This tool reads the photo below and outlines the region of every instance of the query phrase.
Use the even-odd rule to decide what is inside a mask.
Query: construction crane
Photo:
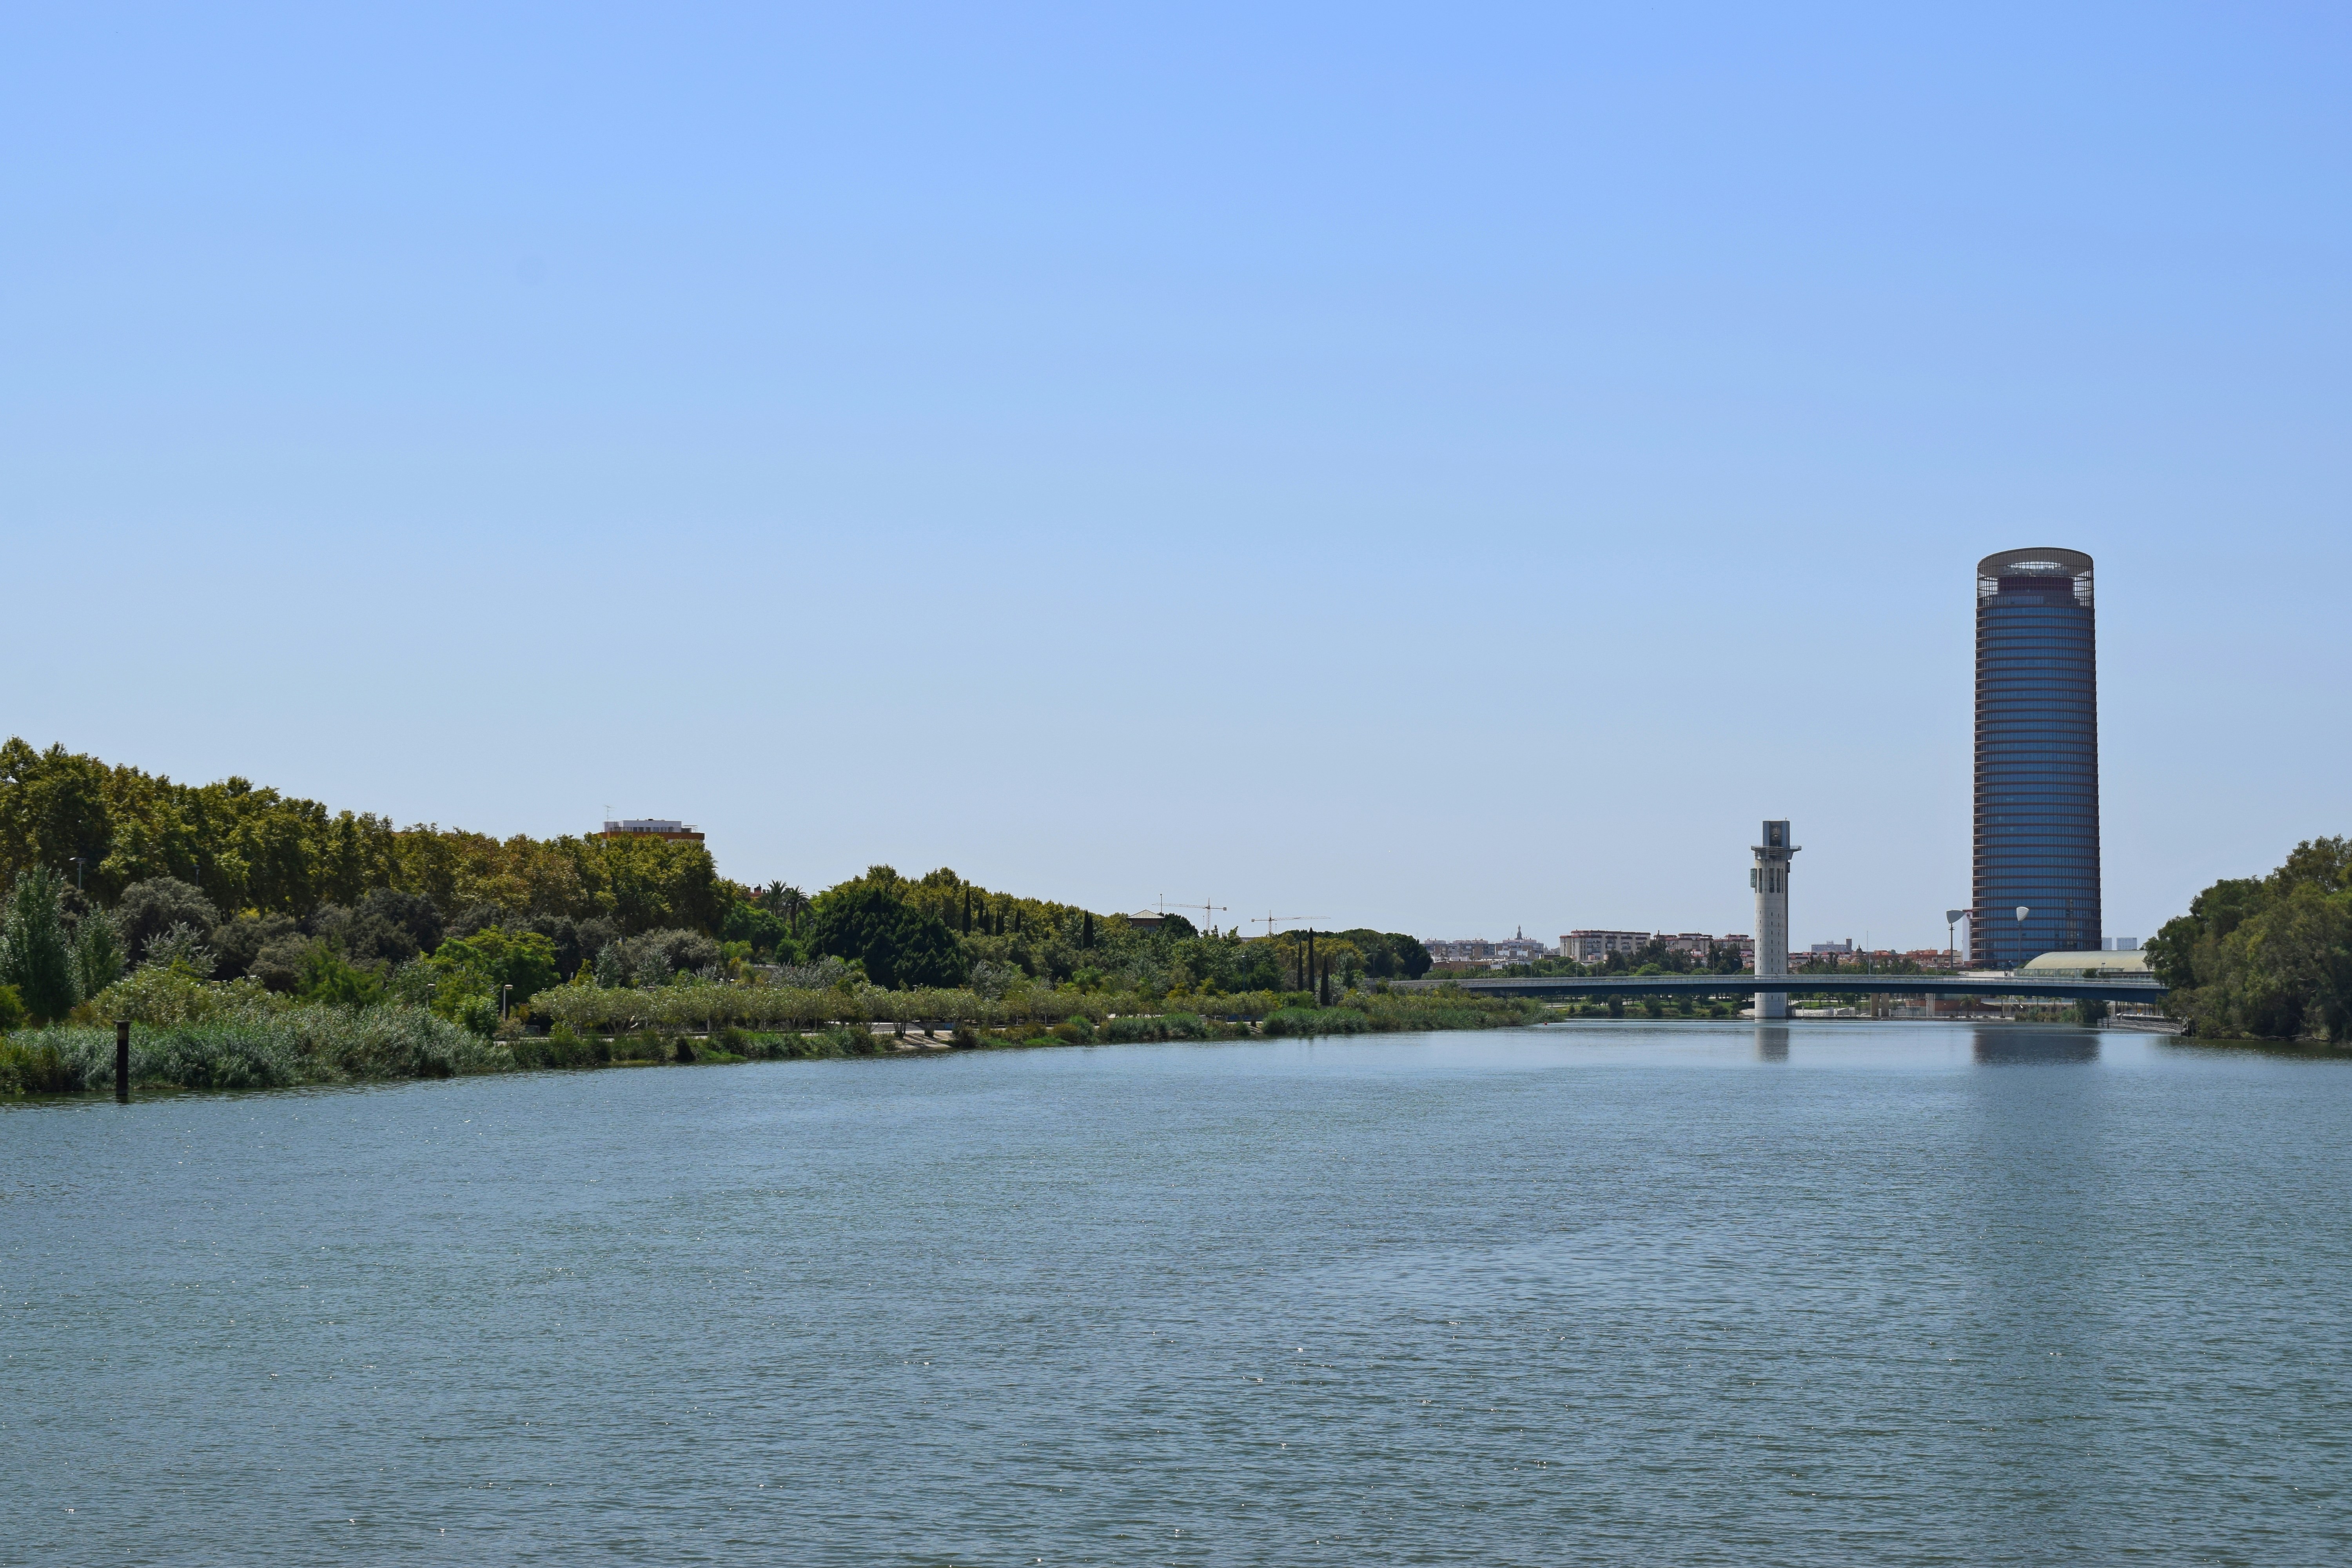
[[[1229,907],[1205,903],[1202,905],[1192,905],[1180,902],[1172,907],[1180,910],[1200,910],[1203,914],[1202,925],[1213,928],[1210,917],[1218,912],[1229,912]],[[1163,915],[1170,908],[1162,894],[1159,902],[1159,910]]]
[[[1283,921],[1306,920],[1310,921],[1329,918],[1318,915],[1296,915],[1285,917],[1276,917],[1270,914],[1264,917],[1251,917],[1246,923],[1258,923],[1263,921],[1266,926],[1265,935],[1270,938],[1274,933],[1276,925]]]

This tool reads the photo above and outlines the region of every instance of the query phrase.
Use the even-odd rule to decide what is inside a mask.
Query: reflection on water
[[[1983,1065],[2084,1062],[2096,1062],[2099,1052],[2098,1036],[2092,1030],[2077,1027],[2042,1028],[2027,1026],[2006,1026],[1976,1029],[1974,1037],[1973,1059]]]
[[[1948,1419],[1990,1437],[1984,1452],[1962,1461],[1960,1482],[2005,1500],[2003,1514],[1973,1520],[1976,1539],[1958,1554],[1981,1563],[2013,1554],[2050,1563],[2105,1556],[2107,1524],[2091,1504],[2115,1459],[2101,1424],[2084,1415],[2109,1389],[2133,1373],[2133,1357],[2101,1329],[2107,1303],[2134,1286],[2116,1258],[2113,1194],[2129,1188],[2130,1174],[2116,1168],[2109,1131],[2115,1088],[2097,1072],[2098,1039],[2089,1029],[2009,1025],[1973,1030],[1973,1061],[1981,1066],[2067,1065],[2063,1074],[2005,1071],[1971,1074],[1951,1164],[1958,1214],[1967,1216],[1972,1234],[1951,1253],[1958,1310],[1950,1310],[1940,1338],[1978,1373],[1951,1386],[1943,1407]]]
[[[2003,1025],[1973,1030],[1973,1059],[1979,1065],[2096,1062],[2099,1058],[2099,1036],[2082,1027]],[[1786,1024],[1757,1024],[1754,1029],[1756,1060],[1783,1064],[1790,1061],[1793,1027]],[[1810,1036],[1813,1047],[1860,1039],[1850,1026],[1842,1025]],[[1872,1043],[1906,1037],[1899,1032],[1874,1037]],[[1935,1037],[1914,1033],[1907,1037],[1921,1044]]]

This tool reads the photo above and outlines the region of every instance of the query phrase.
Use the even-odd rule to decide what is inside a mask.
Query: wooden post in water
[[[116,1020],[115,1067],[115,1097],[118,1102],[127,1104],[130,1100],[130,1020]]]

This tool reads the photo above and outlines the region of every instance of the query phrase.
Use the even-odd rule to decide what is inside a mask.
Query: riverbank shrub
[[[1171,1005],[1155,997],[1114,992],[1084,993],[1034,984],[992,997],[965,988],[884,989],[865,984],[823,988],[690,980],[647,988],[597,984],[591,977],[542,992],[530,1002],[533,1016],[582,1032],[713,1032],[726,1027],[806,1033],[835,1025],[887,1023],[895,1026],[999,1030],[1031,1025],[1049,1026],[1081,1016],[1098,1029],[1114,1016],[1149,1015]],[[1206,1018],[1255,1021],[1284,1006],[1304,1004],[1304,994],[1257,993],[1183,996],[1180,1012]],[[1342,1005],[1383,1016],[1402,1010],[1418,1016],[1431,1005],[1420,999],[1358,993]],[[1504,1009],[1493,1021],[1518,1021],[1511,1005],[1464,998],[1475,1009]],[[1426,1026],[1485,1026],[1437,1023]]]
[[[0,1095],[61,1094],[79,1090],[82,1086],[54,1044],[46,1041],[0,1037]]]
[[[878,1035],[869,1028],[851,1026],[840,1026],[832,1029],[819,1032],[825,1039],[838,1046],[842,1055],[854,1058],[875,1057],[896,1047],[889,1037]]]
[[[1118,1043],[1496,1027],[1536,1021],[1541,1005],[1457,993],[1357,993],[1328,1009],[1280,993],[1185,998],[1191,1006],[1160,1011],[1147,998],[1030,988],[991,999],[970,991],[790,988],[690,981],[648,990],[577,983],[541,993],[540,1013],[551,1020],[545,1035],[522,1034],[510,1020],[501,1039],[435,1011],[431,968],[420,963],[396,972],[386,1000],[372,1006],[331,1006],[269,991],[256,980],[205,981],[183,970],[142,967],[79,1009],[73,1024],[17,1033],[0,1062],[0,1092],[17,1094],[110,1089],[113,1017],[133,1019],[133,1084],[232,1089],[499,1071],[709,1061],[830,1059],[896,1054],[899,1028],[950,1029],[961,1047]],[[404,985],[411,968],[423,984]]]
[[[1370,1021],[1363,1011],[1346,1007],[1318,1008],[1300,1006],[1280,1009],[1267,1016],[1261,1024],[1262,1032],[1270,1037],[1289,1037],[1349,1035],[1370,1032]]]
[[[518,1068],[525,1070],[604,1067],[613,1060],[612,1044],[600,1037],[583,1038],[567,1026],[558,1026],[543,1036],[521,1036],[507,1043]]]
[[[1123,1015],[1110,1019],[1101,1027],[1100,1037],[1105,1043],[1134,1043],[1175,1040],[1201,1040],[1219,1037],[1210,1024],[1197,1014],[1181,1012],[1157,1016]]]
[[[137,1025],[165,1026],[193,1023],[232,1015],[257,1015],[292,1003],[268,990],[260,981],[246,978],[226,982],[206,981],[184,969],[149,964],[134,971],[77,1009],[77,1022],[101,1026],[123,1018]]]
[[[392,1005],[362,1009],[293,1005],[132,1028],[131,1084],[195,1089],[245,1089],[350,1081],[434,1078],[510,1070],[517,1065],[507,1047],[483,1041],[423,1008]],[[111,1027],[64,1026],[12,1036],[16,1076],[24,1078],[27,1053],[53,1052],[62,1073],[62,1089],[18,1087],[15,1093],[112,1089],[115,1037]]]
[[[1547,1015],[1543,1005],[1528,999],[1486,997],[1446,990],[1410,994],[1377,994],[1331,1007],[1292,1006],[1268,1014],[1261,1026],[1265,1034],[1288,1036],[1465,1030],[1523,1026],[1539,1021]]]
[[[620,1063],[660,1062],[668,1058],[669,1050],[662,1037],[650,1031],[637,1031],[614,1037],[611,1043],[610,1061]]]

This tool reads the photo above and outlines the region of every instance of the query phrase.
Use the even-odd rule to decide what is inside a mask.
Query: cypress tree
[[[8,897],[5,922],[0,922],[0,983],[14,985],[36,1022],[48,1022],[66,1016],[80,998],[73,950],[64,925],[59,901],[63,883],[46,866],[35,865],[18,878]]]

